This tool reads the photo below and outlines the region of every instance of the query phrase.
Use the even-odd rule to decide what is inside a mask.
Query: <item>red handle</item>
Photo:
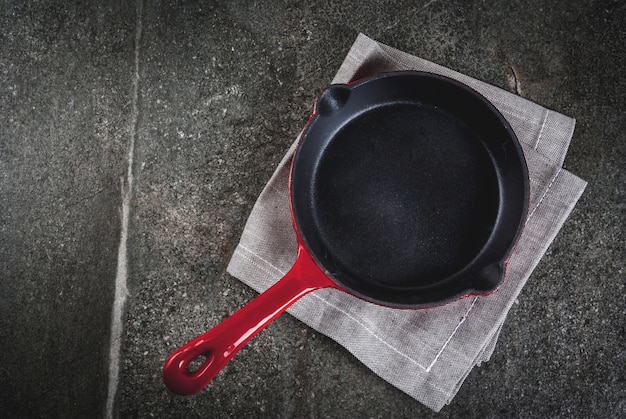
[[[180,395],[190,395],[199,392],[215,377],[235,354],[252,338],[305,294],[320,288],[337,287],[317,266],[303,246],[299,245],[296,261],[288,273],[274,285],[248,303],[231,316],[204,334],[192,340],[172,353],[165,362],[163,369],[163,381],[171,391]],[[190,365],[194,360],[201,361],[200,366],[191,371]]]

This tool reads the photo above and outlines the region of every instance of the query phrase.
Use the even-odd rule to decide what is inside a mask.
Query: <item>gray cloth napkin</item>
[[[473,367],[490,358],[506,315],[533,270],[568,216],[587,184],[561,167],[574,129],[574,120],[495,87],[382,44],[360,33],[332,82],[343,83],[377,73],[396,70],[418,70],[441,74],[459,80],[481,93],[495,105],[510,123],[522,144],[530,173],[530,205],[524,231],[509,262],[504,282],[494,294],[484,297],[469,297],[440,307],[424,310],[399,310],[377,306],[335,290],[320,290],[304,297],[288,310],[291,314],[319,332],[334,339],[382,378],[437,412],[450,402]],[[290,161],[295,147],[295,142],[278,167],[254,206],[228,268],[229,273],[258,291],[263,291],[283,276],[294,263],[296,252],[296,243],[289,210],[287,187]]]

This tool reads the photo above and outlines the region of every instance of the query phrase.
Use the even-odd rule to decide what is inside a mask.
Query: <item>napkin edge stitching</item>
[[[443,353],[447,346],[463,323],[465,322],[476,303],[478,296],[474,296],[471,304],[455,328],[450,335],[437,354],[434,359],[428,367],[426,372],[430,372],[431,369],[438,360]]]
[[[531,212],[528,216],[526,220],[526,224],[531,219],[536,211],[541,205],[551,188],[563,169],[562,167],[559,167],[548,186],[546,188],[544,192],[539,200]]]
[[[359,320],[350,313],[318,295],[311,293],[310,295],[316,298],[327,305],[337,310],[342,313],[366,331],[370,335],[382,343],[393,351],[399,354],[425,371],[428,372],[432,366],[436,361],[443,351],[445,347],[467,315],[467,312],[464,316],[462,320],[455,328],[452,333],[429,366],[425,367],[417,361],[399,350],[379,336],[376,332],[372,330],[365,324]],[[254,263],[254,258],[257,258],[277,272],[284,276],[286,274],[267,260],[257,254],[250,249],[243,245],[239,244],[236,250],[240,249],[250,253],[251,256],[239,253],[245,258]],[[259,266],[255,264],[259,268],[264,270],[271,275],[270,271],[265,267]],[[274,284],[277,280],[272,280]]]
[[[542,137],[548,118],[550,110],[546,108],[545,109],[543,116],[542,123],[534,146],[534,150],[537,151],[539,145],[542,139]]]
[[[310,295],[342,313],[362,328],[373,337],[378,340],[393,351],[399,354],[428,373],[437,362],[460,327],[465,322],[476,303],[478,297],[474,296],[471,304],[450,334],[428,366],[424,366],[407,354],[399,350],[385,340],[349,312],[323,298],[315,293],[311,293]],[[241,249],[247,252],[252,256],[270,267],[277,272],[284,276],[286,273],[250,249],[240,243],[235,250]],[[243,257],[254,262],[250,256],[242,254]],[[265,267],[257,266],[260,268],[271,274]],[[272,280],[273,284],[277,280]]]

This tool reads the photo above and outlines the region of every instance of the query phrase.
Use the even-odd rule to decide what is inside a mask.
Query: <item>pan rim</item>
[[[289,198],[294,227],[297,236],[320,269],[335,283],[347,292],[367,301],[391,307],[406,308],[422,308],[440,305],[470,295],[484,295],[492,292],[502,283],[505,266],[522,231],[527,214],[529,190],[528,170],[521,145],[509,123],[491,102],[472,88],[456,80],[433,73],[408,70],[382,73],[346,84],[331,85],[320,93],[315,103],[312,115],[301,134],[292,163],[289,181]],[[309,229],[303,226],[302,213],[304,204],[298,197],[298,187],[301,183],[298,179],[300,162],[303,158],[303,143],[311,140],[308,136],[316,122],[322,117],[320,103],[325,93],[334,88],[353,90],[381,80],[397,78],[418,78],[427,82],[445,83],[453,89],[463,92],[479,102],[494,120],[500,130],[506,134],[507,142],[515,154],[514,158],[519,170],[517,174],[519,181],[517,193],[520,204],[514,217],[515,229],[510,227],[506,245],[497,258],[486,254],[487,250],[498,244],[497,229],[492,230],[484,245],[463,268],[448,276],[439,280],[435,285],[402,287],[395,284],[392,288],[379,283],[372,288],[392,290],[392,294],[405,294],[409,291],[416,293],[424,292],[424,297],[398,299],[380,298],[351,285],[335,267],[329,267],[311,244]],[[504,222],[501,217],[506,217],[501,207],[497,210],[496,225]],[[488,270],[490,279],[481,283],[476,277],[484,276]],[[502,185],[498,185],[500,192],[504,189]],[[492,279],[497,274],[497,280]],[[357,280],[363,281],[364,277]]]

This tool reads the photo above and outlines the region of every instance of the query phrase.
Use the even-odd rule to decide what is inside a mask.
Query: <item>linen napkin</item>
[[[436,73],[456,79],[477,90],[493,103],[511,124],[522,145],[529,170],[530,182],[530,205],[524,231],[510,259],[503,284],[494,294],[484,297],[470,297],[439,307],[423,310],[400,310],[382,307],[365,302],[340,291],[325,289],[307,295],[290,308],[289,313],[321,333],[337,341],[379,376],[435,411],[451,401],[474,366],[490,358],[506,315],[533,270],[561,227],[584,190],[587,183],[561,168],[574,128],[574,120],[493,86],[382,44],[360,33],[331,83],[343,83],[377,73],[398,70],[415,70]],[[287,189],[290,163],[295,147],[295,142],[279,165],[255,204],[227,270],[232,275],[258,291],[263,291],[283,276],[294,263],[296,252],[296,242],[290,216]]]

